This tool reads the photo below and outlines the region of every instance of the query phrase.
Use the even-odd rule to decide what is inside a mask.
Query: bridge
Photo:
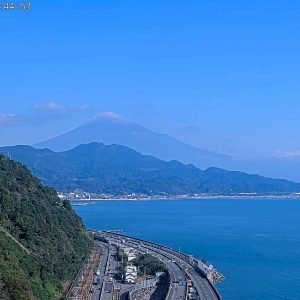
[[[189,255],[184,254],[159,244],[127,236],[114,231],[91,231],[95,234],[96,233],[108,241],[108,245],[99,241],[103,253],[97,273],[94,284],[91,290],[90,300],[108,300],[131,299],[138,299],[133,297],[134,294],[138,294],[140,289],[143,295],[155,285],[150,282],[133,286],[128,286],[118,283],[113,276],[117,271],[118,264],[116,256],[117,248],[126,248],[124,247],[134,248],[137,253],[147,253],[157,258],[165,264],[170,277],[170,282],[166,297],[162,299],[171,300],[177,299],[186,300],[221,300],[221,297],[215,287],[215,283],[224,278],[213,266],[203,259],[199,260]],[[149,298],[139,298],[142,299],[151,299]]]

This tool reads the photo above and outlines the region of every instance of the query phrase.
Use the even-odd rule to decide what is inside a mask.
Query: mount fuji
[[[70,131],[48,140],[32,145],[36,148],[47,148],[57,152],[60,152],[72,149],[82,144],[87,144],[95,142],[102,143],[108,145],[114,144],[126,146],[139,152],[145,155],[151,155],[166,161],[177,160],[185,164],[192,164],[201,169],[206,169],[212,167],[216,167],[231,170],[236,170],[254,174],[259,174],[267,177],[276,178],[283,178],[295,181],[300,182],[299,167],[300,169],[300,157],[293,158],[285,157],[281,158],[277,157],[238,158],[231,156],[202,149],[192,146],[169,135],[155,132],[129,120],[119,114],[112,112],[106,112],[98,115],[90,120],[86,123]]]
[[[212,152],[194,147],[183,142],[167,134],[161,134],[150,130],[140,125],[130,121],[118,114],[113,112],[106,112],[98,115],[86,123],[68,132],[48,140],[32,145],[36,148],[47,148],[56,151],[64,151],[72,149],[81,144],[86,144],[94,142],[99,142],[108,145],[113,144],[122,145],[133,149],[143,154],[151,155],[163,160],[177,160],[187,164],[191,163],[203,169],[214,166],[223,167],[227,167],[232,159],[231,157],[226,155]]]

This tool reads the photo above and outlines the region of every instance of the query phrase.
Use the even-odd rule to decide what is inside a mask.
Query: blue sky
[[[202,148],[242,156],[258,156],[291,153],[300,154],[299,123],[300,109],[300,1],[212,1],[141,0],[64,1],[48,0],[44,1],[32,1],[31,12],[9,11],[0,11],[1,40],[0,55],[0,144],[30,144],[66,131],[84,122],[95,114],[105,111],[113,111],[124,115],[131,120],[157,131],[169,133]]]

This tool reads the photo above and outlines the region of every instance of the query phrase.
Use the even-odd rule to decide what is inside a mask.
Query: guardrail
[[[151,247],[151,251],[154,252],[159,255],[168,259],[170,259],[168,255],[165,254],[166,251],[162,251],[161,249],[157,249],[157,247]],[[170,284],[169,287],[166,297],[164,298],[167,299],[173,300],[174,299],[170,299],[170,294],[172,289]],[[113,240],[118,244],[120,244],[119,238],[121,236],[123,237],[123,235],[116,235],[119,237],[117,237],[114,236],[112,239]],[[137,246],[131,241],[126,240],[126,245],[132,245],[132,247],[133,247]],[[186,272],[183,270],[182,270],[185,277],[185,280],[187,284]],[[172,262],[175,264],[180,268],[179,264],[176,262]],[[187,296],[187,288],[185,291],[185,299]],[[158,256],[153,255],[156,257]],[[135,239],[134,237],[133,239]]]
[[[158,281],[158,279],[157,278],[153,278],[151,279],[145,280],[141,283],[134,286],[130,288],[129,293],[129,294],[131,298],[132,294],[140,290],[152,287],[155,287]]]
[[[181,253],[178,251],[169,248],[169,247],[165,246],[152,242],[147,241],[142,239],[123,235],[121,234],[103,231],[102,230],[103,233],[108,234],[119,237],[119,238],[136,240],[140,242],[144,245],[149,245],[150,247],[157,248],[157,249],[165,251],[177,257],[194,267],[195,270],[200,274],[204,275],[208,282],[211,287],[217,296],[219,300],[221,300],[222,299],[220,295],[215,287],[210,281],[207,277],[207,273],[198,266],[198,260],[193,259],[191,262],[191,256]]]

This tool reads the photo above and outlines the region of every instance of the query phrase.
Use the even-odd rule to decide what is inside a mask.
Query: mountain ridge
[[[80,189],[89,192],[122,195],[133,193],[142,193],[148,195],[171,194],[217,193],[221,194],[240,193],[262,193],[295,192],[300,191],[300,184],[281,179],[272,179],[253,174],[236,171],[228,171],[217,168],[209,168],[203,171],[191,164],[187,165],[175,160],[167,162],[148,155],[144,155],[127,147],[119,145],[105,145],[101,143],[91,143],[77,146],[73,149],[59,153],[48,149],[36,149],[29,146],[19,146],[0,148],[0,150],[9,151],[14,159],[21,161],[27,165],[32,171],[37,176],[46,184],[54,187],[62,192],[68,192]]]
[[[167,161],[172,160],[177,160],[187,164],[193,164],[201,169],[206,169],[210,167],[216,167],[234,171],[239,170],[248,173],[257,173],[266,177],[277,178],[285,178],[289,180],[300,182],[299,167],[300,169],[300,158],[291,159],[288,157],[236,157],[199,148],[184,142],[171,135],[158,133],[136,123],[130,121],[121,115],[111,112],[108,112],[97,115],[82,125],[55,137],[39,143],[34,144],[34,147],[41,148],[48,148],[57,151],[63,151],[71,149],[79,145],[94,142],[101,142],[105,144],[117,144],[126,146],[146,155],[152,155],[156,157]]]
[[[225,154],[216,153],[189,145],[167,134],[157,133],[138,124],[127,120],[122,116],[111,112],[107,112],[98,115],[82,125],[67,132],[45,141],[34,144],[33,147],[38,148],[47,148],[58,152],[69,150],[81,144],[86,144],[94,142],[100,142],[108,145],[113,144],[123,145],[130,148],[147,155],[152,155],[160,159],[167,160],[178,160],[184,163],[192,163],[203,169],[213,166],[222,166],[224,161],[229,161],[233,158]],[[190,158],[196,158],[191,162]]]

